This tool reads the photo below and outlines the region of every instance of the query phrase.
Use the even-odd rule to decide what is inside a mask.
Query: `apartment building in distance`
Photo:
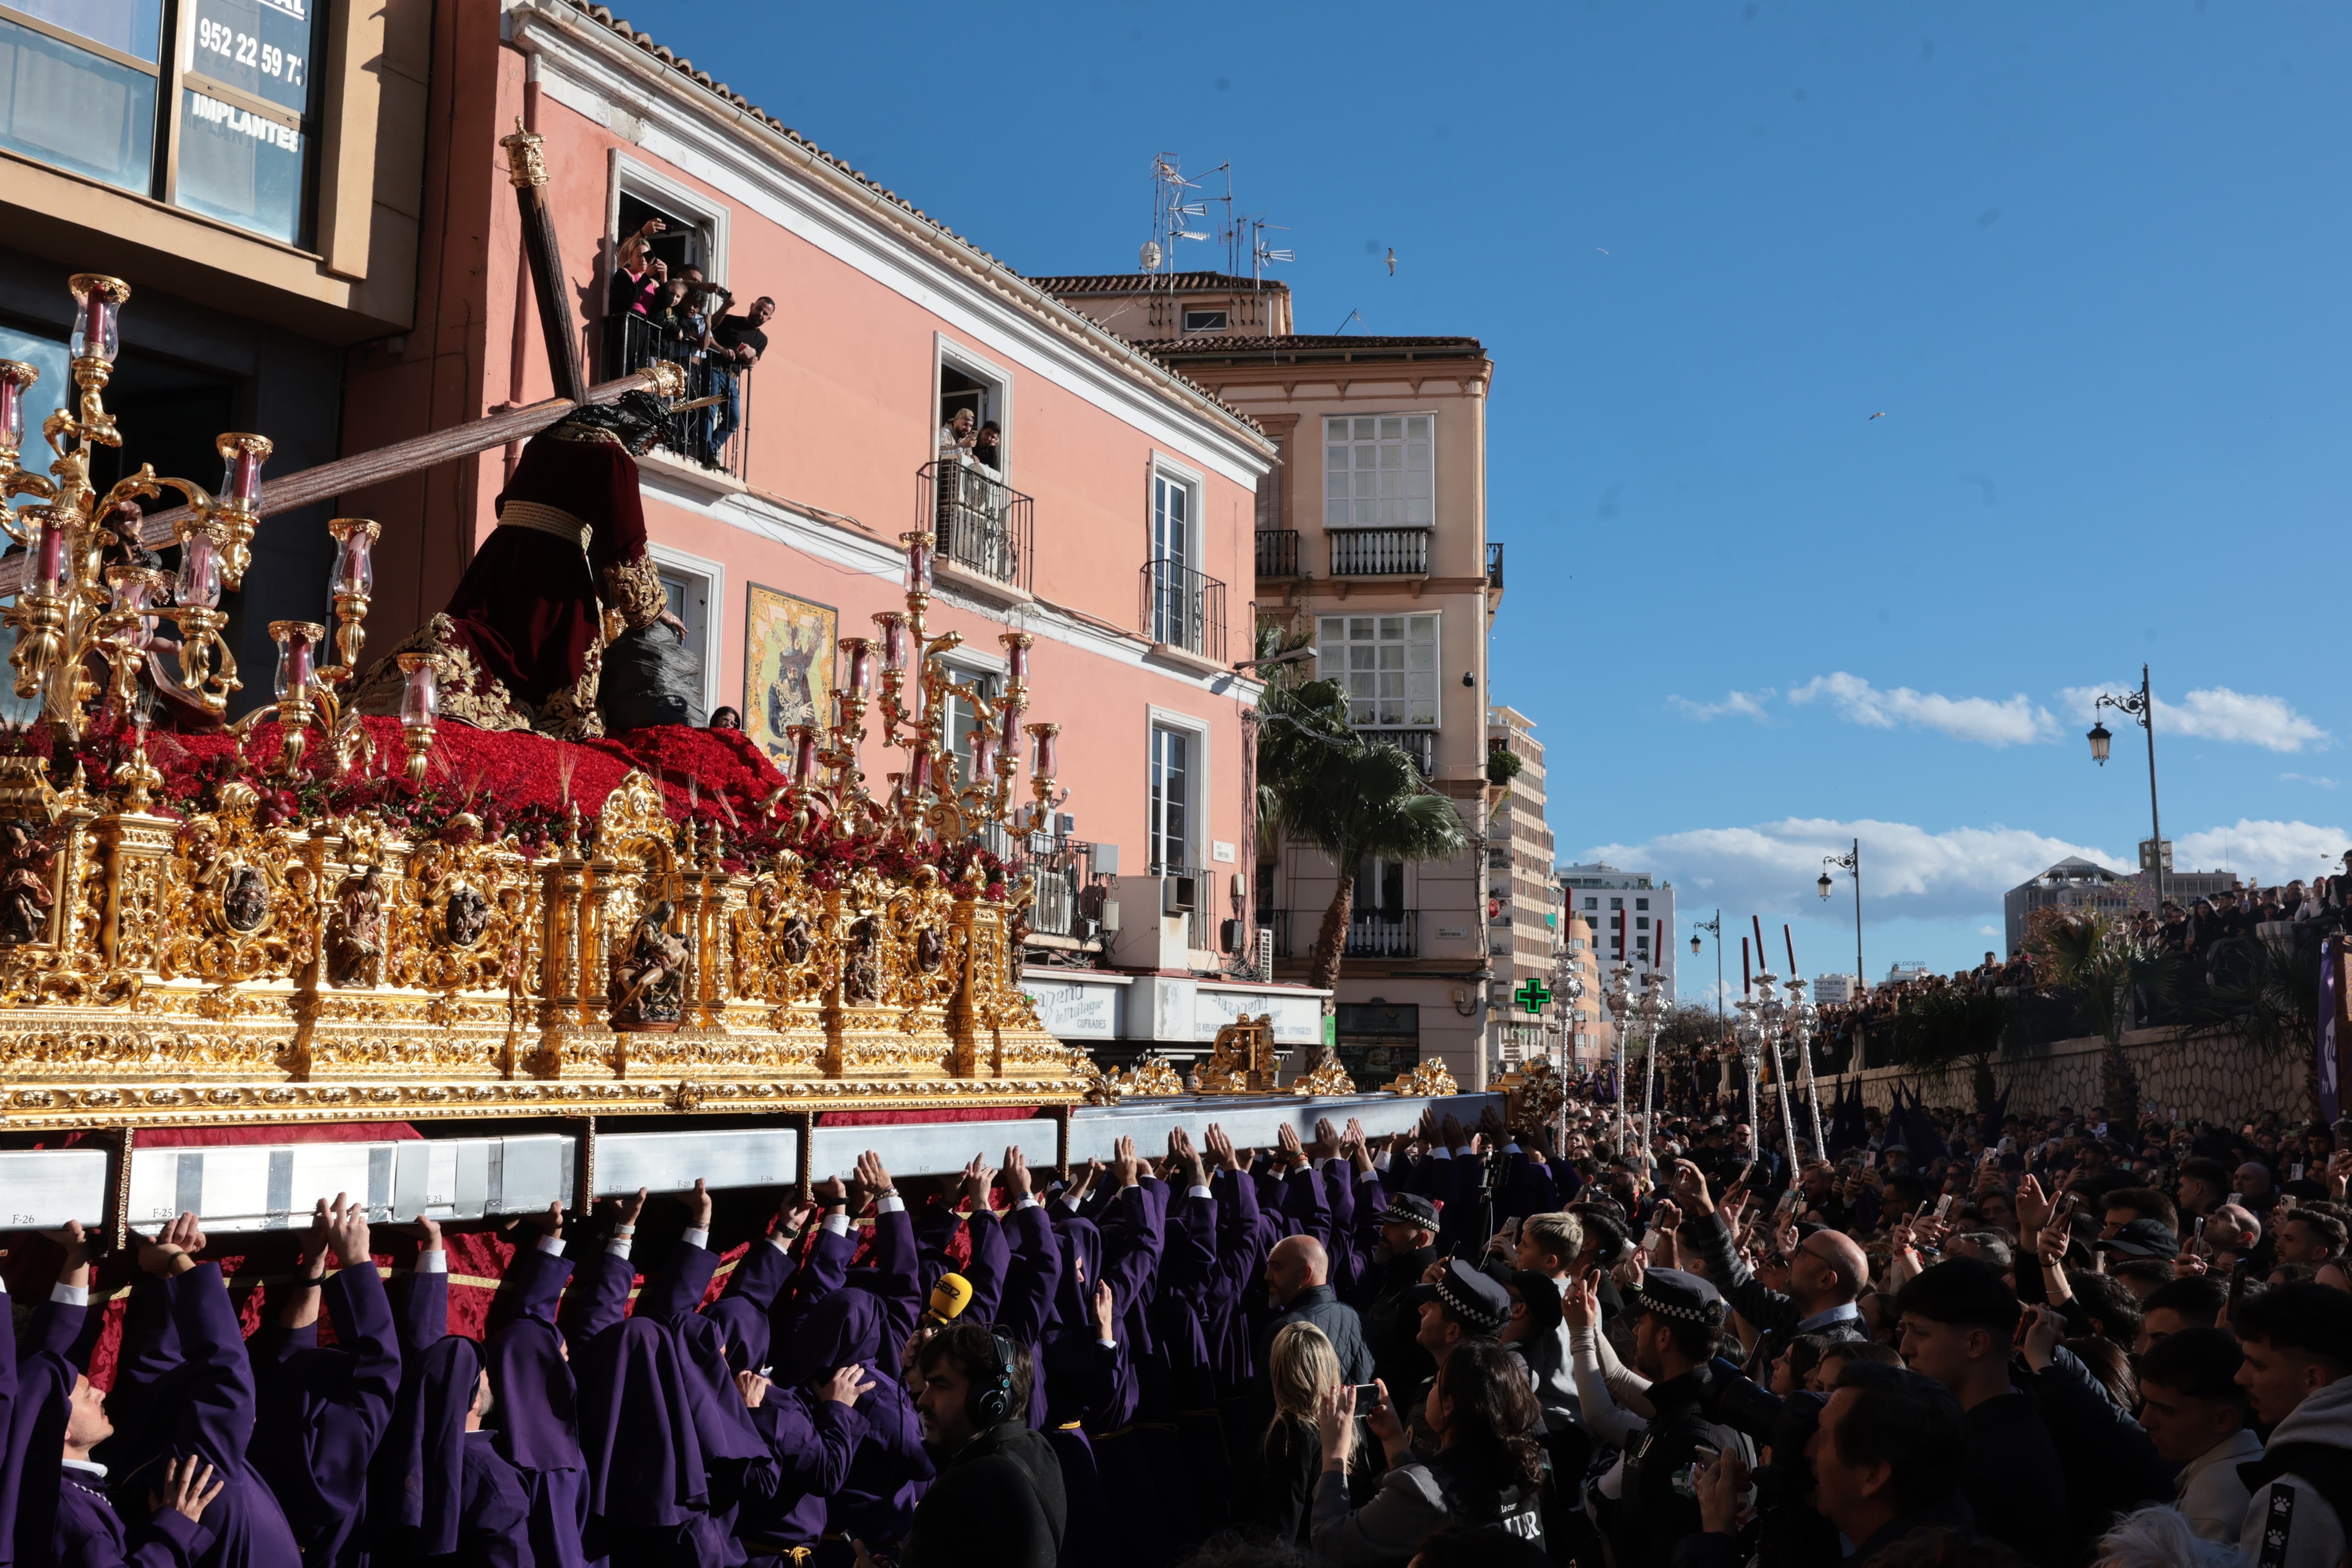
[[[1490,990],[1502,984],[1486,923],[1486,633],[1503,594],[1502,548],[1486,536],[1486,405],[1494,368],[1481,342],[1468,336],[1306,335],[1294,331],[1289,289],[1279,282],[1206,272],[1048,277],[1034,282],[1249,416],[1275,444],[1278,459],[1254,496],[1254,594],[1259,621],[1314,647],[1316,673],[1348,680],[1356,727],[1386,735],[1412,754],[1431,785],[1457,802],[1472,847],[1446,863],[1333,868],[1318,854],[1285,845],[1257,845],[1255,919],[1275,930],[1278,973],[1300,973],[1338,875],[1355,879],[1355,910],[1335,1001],[1341,1058],[1357,1063],[1441,1058],[1465,1088],[1486,1082]]]
[[[1489,797],[1486,847],[1488,889],[1487,931],[1494,972],[1489,1011],[1496,1058],[1508,1066],[1559,1050],[1565,1021],[1565,1000],[1554,994],[1531,1013],[1522,1002],[1522,990],[1531,980],[1554,992],[1563,951],[1562,908],[1553,869],[1554,837],[1546,821],[1548,779],[1543,744],[1534,738],[1535,721],[1506,705],[1488,709]],[[1508,767],[1490,762],[1500,752],[1517,761],[1518,773],[1496,783]]]
[[[1559,987],[1564,994],[1570,976],[1581,983],[1581,992],[1572,1001],[1563,994],[1558,1005],[1570,1071],[1590,1072],[1600,1061],[1614,1058],[1614,1026],[1600,998],[1604,980],[1593,938],[1593,929],[1580,911],[1562,907],[1563,936]]]
[[[1638,988],[1646,973],[1659,973],[1667,1000],[1674,1000],[1677,957],[1675,893],[1672,884],[1645,872],[1624,871],[1602,863],[1570,865],[1559,868],[1559,883],[1571,909],[1596,926],[1594,940],[1605,971],[1628,962],[1635,972],[1631,984]]]

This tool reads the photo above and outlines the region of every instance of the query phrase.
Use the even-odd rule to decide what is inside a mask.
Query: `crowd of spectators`
[[[2000,1122],[1909,1107],[1858,1121],[1857,1147],[1781,1159],[1736,1120],[1688,1110],[1661,1117],[1650,1153],[1614,1143],[1614,1110],[1577,1101],[1549,1129],[1428,1116],[1413,1133],[1371,1140],[1353,1123],[1239,1150],[1215,1127],[1048,1180],[1013,1152],[953,1178],[896,1182],[875,1155],[802,1193],[609,1201],[595,1218],[507,1221],[512,1251],[487,1314],[452,1320],[449,1241],[428,1221],[389,1241],[357,1205],[320,1205],[298,1270],[249,1335],[193,1215],[142,1241],[110,1372],[93,1359],[99,1249],[79,1226],[11,1248],[10,1274],[54,1280],[10,1342],[0,1535],[18,1563],[653,1565],[758,1563],[1390,1568],[1577,1563],[1630,1568],[1768,1564],[2334,1568],[2347,1552],[2352,1468],[2352,1158],[2326,1126],[2109,1125],[2099,1108]]]
[[[617,376],[661,360],[677,363],[688,376],[684,402],[713,397],[718,401],[679,416],[673,447],[704,466],[725,466],[727,448],[741,422],[742,380],[769,347],[765,327],[775,312],[774,300],[763,295],[736,312],[732,292],[708,279],[700,267],[684,263],[674,269],[651,246],[667,226],[656,216],[617,240],[606,303],[605,363],[607,375]]]

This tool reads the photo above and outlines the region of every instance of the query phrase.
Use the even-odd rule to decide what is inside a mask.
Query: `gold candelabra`
[[[793,725],[790,782],[769,801],[806,823],[832,820],[844,828],[894,835],[907,841],[960,842],[994,826],[1012,836],[1045,831],[1063,794],[1057,794],[1058,723],[1023,722],[1028,701],[1031,635],[1017,631],[999,635],[1008,668],[1004,689],[994,697],[957,678],[946,657],[964,642],[955,630],[932,633],[928,624],[935,535],[927,530],[900,534],[906,560],[906,610],[875,614],[876,636],[842,637],[838,644],[845,662],[831,723]],[[891,773],[888,797],[876,802],[860,763],[870,708],[881,725],[881,743],[908,752],[906,767]],[[958,701],[971,712],[967,759],[955,754],[951,714]],[[1015,806],[1022,735],[1029,738],[1032,801]]]

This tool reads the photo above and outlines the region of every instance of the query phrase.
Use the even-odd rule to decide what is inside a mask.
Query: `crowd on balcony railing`
[[[740,470],[740,463],[729,460],[730,445],[742,424],[746,377],[769,346],[765,327],[776,310],[773,299],[762,295],[736,313],[732,291],[707,279],[701,268],[685,264],[675,269],[648,247],[667,226],[661,218],[650,218],[639,229],[619,237],[607,300],[604,371],[611,379],[661,360],[677,363],[687,374],[683,402],[715,396],[719,401],[677,415],[671,447],[706,467]]]

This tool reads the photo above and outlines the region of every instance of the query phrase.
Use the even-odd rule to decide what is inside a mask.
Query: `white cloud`
[[[2183,737],[2259,746],[2280,753],[2327,749],[2333,737],[2283,697],[2240,693],[2224,687],[2191,689],[2178,705],[2158,696],[2156,705],[2158,738]],[[2092,721],[2097,695],[2121,693],[2132,689],[2125,682],[2064,689],[2061,700],[2084,722]]]
[[[1720,702],[1699,703],[1675,694],[1668,696],[1667,703],[1685,717],[1707,723],[1719,717],[1743,717],[1764,722],[1769,722],[1769,714],[1765,705],[1777,695],[1773,689],[1766,688],[1756,693],[1735,690],[1728,691]]]
[[[2341,826],[2241,818],[2233,826],[2214,828],[2179,837],[2175,842],[2174,865],[2180,869],[2231,869],[2268,886],[2310,878],[2323,871],[2338,869],[2340,858],[2352,842]]]
[[[1979,934],[1988,937],[1998,937],[2003,934],[2000,929],[1991,925],[1988,924],[1978,927]]]
[[[2069,856],[2078,856],[2123,873],[2137,868],[2136,847],[2122,854],[2000,825],[1931,831],[1916,825],[1876,820],[1789,819],[1750,826],[1706,827],[1658,836],[1640,843],[1601,845],[1588,849],[1578,858],[1654,872],[1675,882],[1694,908],[1702,893],[1708,906],[1784,918],[1816,910],[1815,884],[1826,855],[1845,853],[1860,840],[1864,917],[1872,924],[1889,919],[1985,921],[1999,912],[2002,894]],[[2233,826],[2194,831],[2175,838],[2175,865],[2181,870],[2230,868],[2270,886],[2331,869],[2352,842],[2341,826],[2242,819]],[[1840,873],[1838,900],[1851,898]]]
[[[1907,687],[1880,689],[1860,677],[1842,671],[1811,680],[1789,692],[1789,700],[1801,705],[1825,699],[1833,703],[1845,721],[1879,729],[1925,728],[1964,741],[1998,747],[2033,743],[2055,737],[2053,716],[2021,692],[2003,702],[1982,697],[1951,698],[1936,693],[1922,693]]]
[[[1792,912],[1813,906],[1824,855],[1846,853],[1858,837],[1862,847],[1863,897],[1866,919],[1967,917],[1980,921],[1999,908],[2000,894],[2073,854],[2120,869],[2131,867],[2133,858],[2035,833],[1996,826],[1931,831],[1916,825],[1872,820],[1789,819],[1753,826],[1705,828],[1662,835],[1639,844],[1600,845],[1579,858],[1654,871],[1729,910]]]
[[[2278,782],[2303,783],[2320,788],[2332,791],[2338,787],[2338,781],[2332,778],[2303,774],[2298,773],[2289,772],[2277,775]]]

